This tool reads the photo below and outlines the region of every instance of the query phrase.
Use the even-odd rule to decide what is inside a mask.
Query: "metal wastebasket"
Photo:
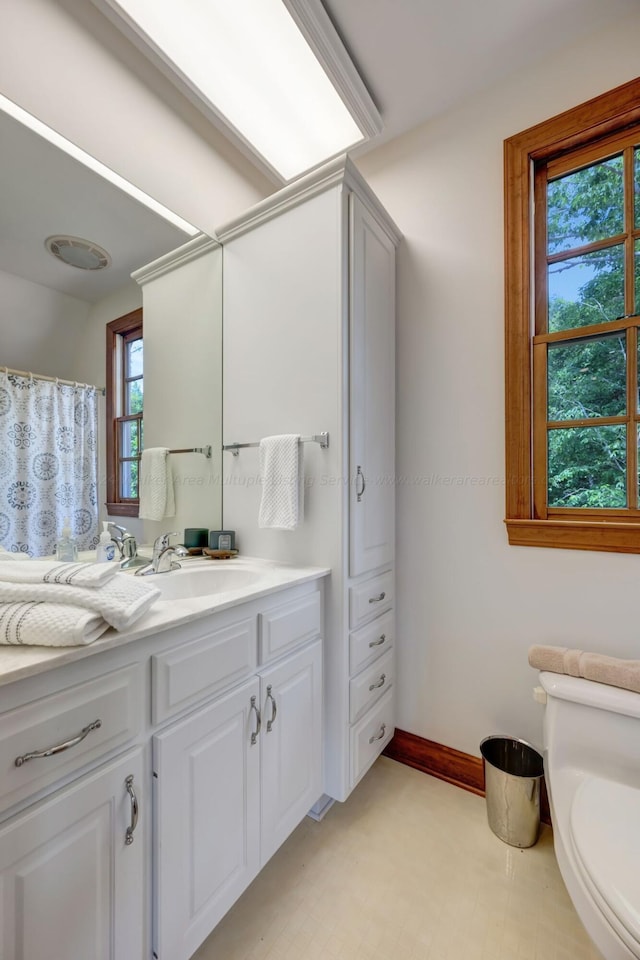
[[[490,828],[500,839],[510,845],[523,848],[534,845],[538,837],[540,821],[540,785],[543,774],[543,760],[539,752],[523,740],[493,734],[483,739],[479,745],[483,759],[487,815]]]

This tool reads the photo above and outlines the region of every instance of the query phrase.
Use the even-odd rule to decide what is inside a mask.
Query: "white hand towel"
[[[171,460],[168,448],[158,448],[146,448],[142,453],[140,469],[139,502],[139,518],[157,521],[175,516],[175,501]]]
[[[261,440],[259,450],[259,468],[262,485],[262,495],[259,513],[259,527],[292,530],[296,528],[303,518],[303,447],[298,434],[267,437]]]
[[[120,631],[127,629],[147,611],[160,594],[158,589],[138,578],[125,574],[120,574],[101,587],[88,587],[50,583],[37,583],[29,584],[0,581],[0,603],[10,603],[32,601],[41,601],[52,604],[77,606],[100,614],[108,624]]]
[[[11,645],[31,645],[61,647],[90,644],[105,632],[110,627],[100,615],[80,607],[71,605],[33,601],[0,604],[0,644]]]
[[[89,587],[99,587],[109,581],[118,573],[118,564],[99,563],[65,562],[34,559],[18,564],[4,563],[0,564],[0,581],[30,584],[39,583],[62,584]]]

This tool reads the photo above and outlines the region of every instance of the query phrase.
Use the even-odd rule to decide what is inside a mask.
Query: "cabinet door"
[[[297,654],[260,673],[262,714],[262,791],[261,864],[265,863],[303,818],[322,793],[322,644],[318,641]]]
[[[159,960],[188,960],[259,870],[259,810],[260,736],[251,737],[258,728],[259,682],[254,678],[229,694],[219,698],[153,738],[155,799],[155,953]]]
[[[112,960],[144,957],[146,904],[144,898],[144,847],[142,822],[132,835],[134,842],[126,843],[127,829],[132,825],[132,799],[127,789],[127,777],[134,777],[131,786],[139,800],[143,776],[142,755],[140,749],[84,777],[9,821],[0,830],[0,959],[5,960]]]
[[[395,410],[395,245],[357,197],[350,195],[351,259],[350,352],[350,576],[355,576],[392,563],[394,548],[395,456],[394,424]]]

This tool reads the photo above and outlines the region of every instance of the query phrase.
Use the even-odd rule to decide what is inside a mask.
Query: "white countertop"
[[[212,613],[300,584],[326,576],[331,572],[329,568],[297,566],[260,559],[240,557],[225,561],[196,558],[183,561],[183,570],[150,576],[147,581],[157,587],[161,577],[180,577],[189,570],[202,569],[205,565],[214,573],[216,569],[242,569],[259,574],[256,583],[207,595],[171,600],[157,600],[146,614],[128,631],[119,632],[111,628],[92,644],[68,647],[20,646],[0,646],[0,686],[46,671],[67,663],[126,644],[139,639],[204,617]]]

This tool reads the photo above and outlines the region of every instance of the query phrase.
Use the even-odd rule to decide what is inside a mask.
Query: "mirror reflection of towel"
[[[259,450],[259,468],[262,485],[262,496],[259,513],[259,527],[292,530],[296,528],[303,519],[303,447],[298,434],[270,436],[261,440]]]
[[[175,516],[175,502],[172,467],[168,448],[158,448],[146,448],[142,453],[140,469],[139,498],[139,518],[157,521]]]

